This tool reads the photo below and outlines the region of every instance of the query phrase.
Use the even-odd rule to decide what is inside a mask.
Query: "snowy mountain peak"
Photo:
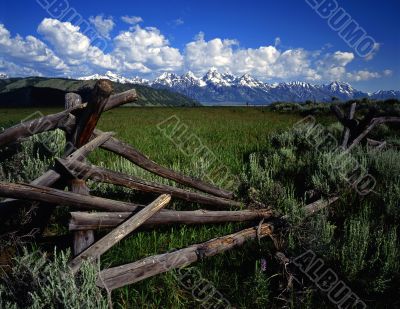
[[[8,77],[6,74],[2,73],[0,73],[0,79],[7,79]]]
[[[253,88],[255,87],[259,87],[263,85],[263,83],[249,75],[250,74],[245,74],[238,79],[237,80],[237,84],[240,86]]]
[[[88,76],[77,78],[80,80],[92,80],[107,79],[113,82],[115,82],[123,84],[149,84],[149,80],[143,79],[139,77],[135,77],[131,79],[118,74],[114,73],[110,71],[107,71],[104,75],[96,74]]]
[[[211,84],[220,87],[226,87],[231,86],[231,82],[230,77],[232,77],[228,74],[222,75],[221,72],[220,74],[216,68],[212,68],[204,75],[205,76],[201,79],[208,84]]]

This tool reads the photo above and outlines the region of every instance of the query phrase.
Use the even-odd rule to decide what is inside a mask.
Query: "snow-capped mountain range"
[[[235,76],[229,73],[220,73],[215,68],[211,68],[203,77],[198,77],[190,71],[180,76],[173,73],[164,73],[154,80],[151,81],[137,77],[133,78],[127,78],[109,71],[104,75],[95,75],[78,78],[82,80],[105,79],[125,84],[127,83],[144,85],[160,89],[165,88],[182,94],[203,103],[213,103],[217,104],[222,102],[237,103],[266,104],[279,101],[284,102],[304,102],[308,100],[322,102],[330,102],[334,97],[342,101],[353,99],[365,98],[378,99],[400,98],[400,91],[379,91],[371,94],[360,91],[354,88],[348,83],[336,81],[329,84],[316,85],[304,82],[275,83],[271,84],[260,81],[247,74],[240,76]]]
[[[8,77],[6,74],[2,73],[0,73],[0,79],[7,79]]]

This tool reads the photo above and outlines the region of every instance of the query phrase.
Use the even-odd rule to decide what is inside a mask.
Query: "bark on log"
[[[108,80],[98,80],[92,92],[91,97],[86,108],[82,112],[77,119],[77,124],[73,136],[73,142],[76,147],[82,146],[88,142],[106,105],[109,98],[113,90],[112,83]]]
[[[262,224],[259,229],[254,227],[235,233],[225,236],[213,239],[204,243],[193,245],[189,247],[172,252],[148,257],[132,263],[103,270],[99,273],[99,277],[96,283],[99,287],[107,288],[110,291],[120,287],[140,281],[145,279],[168,271],[173,269],[187,266],[205,257],[210,257],[242,245],[246,241],[267,236],[273,234],[273,225],[269,224]]]
[[[73,233],[73,252],[75,256],[79,254],[87,248],[92,244],[94,243],[94,234],[93,230],[86,230],[84,231],[77,231]],[[73,179],[71,182],[71,192],[79,194],[88,196],[89,195],[89,190],[84,181],[77,179]]]
[[[115,211],[133,211],[142,205],[112,200],[93,196],[87,196],[66,191],[40,186],[35,186],[28,184],[15,184],[0,182],[0,196],[20,199],[36,201],[58,205],[68,206],[79,209]]]
[[[0,147],[13,142],[18,142],[22,139],[40,133],[57,129],[58,128],[68,132],[72,132],[76,124],[76,117],[70,113],[75,112],[85,107],[86,103],[71,109],[62,111],[62,112],[46,116],[36,119],[24,122],[9,128],[0,133]],[[118,106],[137,100],[138,97],[136,91],[132,89],[119,94],[114,95],[109,98],[104,110],[106,111]]]
[[[155,215],[144,223],[143,226],[154,226],[180,224],[192,225],[205,224],[211,224],[231,222],[236,222],[255,221],[269,218],[273,216],[273,212],[270,210],[254,210],[232,211],[209,211],[205,210],[185,211],[163,210]],[[69,224],[69,231],[93,230],[113,228],[122,222],[132,214],[129,212],[71,212],[71,218]]]
[[[135,89],[132,89],[127,91],[111,96],[107,102],[106,107],[105,105],[104,111],[107,111],[122,105],[133,102],[138,100],[138,95]]]
[[[88,143],[73,152],[73,153],[66,157],[66,160],[69,161],[80,160],[84,158],[90,153],[110,138],[111,138],[114,133],[110,132],[106,132],[100,135],[99,135]],[[36,179],[31,182],[30,181],[30,185],[39,186],[50,187],[55,183],[61,178],[61,174],[54,170],[55,169],[51,169]],[[18,199],[6,199],[0,203],[0,210],[4,211],[3,210],[12,206],[17,206],[25,202]]]
[[[144,169],[162,177],[176,181],[176,182],[213,195],[228,199],[233,199],[233,193],[202,181],[176,172],[172,170],[159,165],[131,146],[115,138],[112,138],[101,146],[103,148],[119,155],[125,158]],[[95,130],[94,135],[96,136],[102,132],[99,130]]]
[[[156,183],[143,180],[136,177],[87,164],[77,161],[67,161],[62,159],[58,159],[58,162],[66,168],[73,176],[86,179],[88,178],[96,181],[110,183],[116,185],[124,186],[131,189],[160,194],[167,193],[174,197],[187,201],[192,202],[219,207],[227,208],[232,207],[240,207],[242,203],[235,201],[195,192],[189,191],[171,186]]]
[[[139,212],[121,224],[108,234],[96,242],[72,260],[69,265],[73,273],[76,273],[79,269],[84,260],[93,261],[100,257],[104,253],[121,240],[143,224],[147,220],[159,211],[169,203],[171,198],[168,194],[163,194],[154,201]]]

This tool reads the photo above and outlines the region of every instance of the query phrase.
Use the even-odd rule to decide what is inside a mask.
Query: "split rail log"
[[[234,196],[232,192],[225,190],[199,180],[176,172],[172,170],[159,165],[131,146],[115,138],[110,139],[100,147],[117,154],[123,157],[142,168],[162,177],[190,187],[209,194],[228,199],[233,199]],[[95,136],[102,133],[100,130],[95,130]]]
[[[354,147],[360,143],[362,139],[366,137],[375,127],[381,124],[388,123],[393,123],[400,122],[400,117],[387,116],[385,117],[381,117],[373,118],[369,124],[363,131],[363,132],[354,139],[351,144],[348,148],[347,150],[349,151],[353,149]]]
[[[0,147],[4,146],[10,143],[19,142],[21,139],[29,137],[33,135],[57,129],[61,129],[67,132],[71,132],[74,128],[76,124],[76,119],[73,114],[86,107],[86,103],[64,111],[54,114],[45,116],[32,120],[21,123],[7,129],[0,133]],[[106,111],[121,105],[131,102],[136,101],[138,98],[137,92],[133,89],[114,95],[109,98],[105,106],[104,111]]]
[[[113,171],[103,168],[87,164],[77,161],[69,161],[61,159],[57,161],[75,177],[82,177],[91,179],[95,181],[103,182],[126,187],[128,188],[145,192],[161,194],[163,193],[167,193],[174,197],[190,202],[194,202],[206,205],[225,208],[234,207],[240,207],[242,203],[235,201],[196,192],[189,191],[171,186],[156,183],[147,181],[125,174]]]
[[[145,222],[169,203],[171,198],[168,194],[163,194],[154,201],[139,212],[124,222],[108,234],[96,242],[72,260],[69,265],[73,273],[77,273],[84,260],[93,261],[99,258],[104,253],[121,240],[139,227]]]
[[[119,212],[133,211],[140,207],[144,207],[141,205],[92,196],[88,196],[67,191],[47,187],[30,185],[31,184],[16,184],[0,182],[0,196],[5,197],[42,202],[56,205],[69,206],[77,209],[96,210],[114,211]]]
[[[164,225],[169,225],[182,224],[189,225],[212,224],[232,222],[239,222],[254,221],[271,218],[274,214],[271,210],[253,210],[231,211],[209,211],[205,210],[185,211],[164,210],[158,213],[144,223],[143,226],[149,227]],[[91,230],[108,229],[113,228],[128,218],[133,213],[127,212],[71,212],[71,218],[69,224],[69,230],[74,231]]]
[[[110,132],[106,132],[100,135],[99,135],[88,143],[76,150],[65,158],[69,162],[70,161],[81,160],[106,141],[115,133]],[[51,169],[36,179],[29,183],[34,186],[40,186],[49,187],[53,185],[61,178],[61,174],[54,170],[55,169]],[[0,203],[0,210],[7,209],[12,206],[16,206],[24,202],[18,199],[19,197],[16,199],[7,199],[1,202]]]
[[[259,239],[272,235],[276,228],[273,222],[262,224],[256,227],[249,228],[226,236],[215,238],[207,242],[193,245],[173,252],[156,255],[145,258],[132,263],[106,269],[101,271],[98,276],[96,283],[99,287],[105,288],[110,291],[123,286],[138,282],[147,278],[169,271],[173,269],[185,267],[193,263],[206,257],[210,257],[242,245],[248,240]],[[315,211],[320,210],[332,204],[333,199],[326,201],[319,201],[306,206],[305,207],[306,216],[311,216]]]
[[[189,247],[172,252],[148,257],[132,263],[103,270],[99,274],[96,283],[99,287],[105,288],[110,291],[129,284],[135,283],[150,277],[166,272],[170,270],[187,266],[205,257],[211,257],[218,254],[232,249],[239,246],[243,245],[246,241],[267,236],[272,235],[274,226],[271,224],[262,224],[259,228],[255,227],[250,228],[225,236],[213,239],[204,243],[196,244]]]

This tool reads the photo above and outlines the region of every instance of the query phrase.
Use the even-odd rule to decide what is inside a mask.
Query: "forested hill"
[[[80,93],[85,100],[90,90],[96,81],[87,81],[57,78],[28,77],[30,78],[16,78],[0,79],[0,107],[30,107],[34,106],[47,107],[64,106],[64,93],[71,92],[75,92]],[[115,94],[121,92],[134,88],[136,89],[139,95],[139,99],[134,105],[147,106],[192,106],[201,105],[196,101],[191,99],[183,95],[164,89],[156,89],[141,85],[123,84],[113,82]]]

